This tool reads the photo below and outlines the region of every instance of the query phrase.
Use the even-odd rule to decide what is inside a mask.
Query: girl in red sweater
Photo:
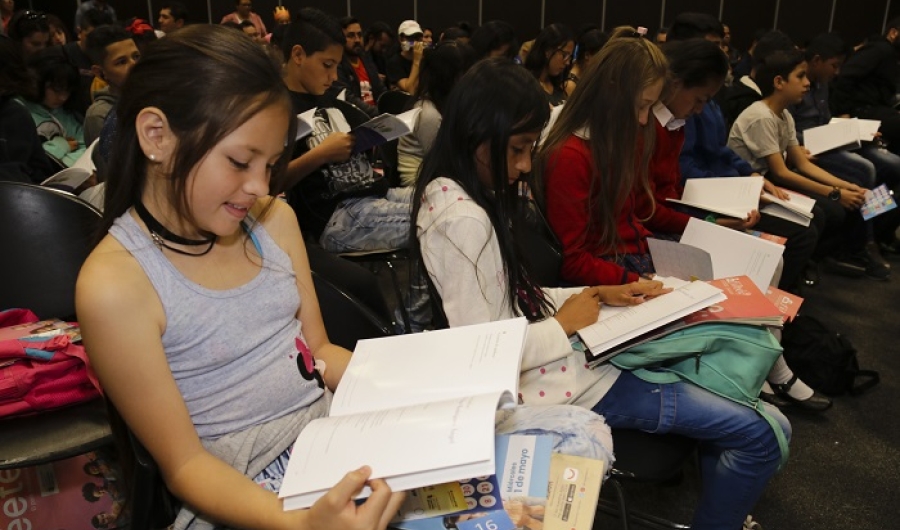
[[[577,285],[622,284],[632,282],[653,271],[645,239],[654,232],[682,233],[690,216],[673,210],[655,201],[647,172],[654,145],[655,128],[646,126],[651,118],[651,108],[658,100],[663,89],[668,67],[665,57],[654,44],[640,37],[630,28],[622,28],[590,63],[585,74],[560,114],[540,152],[538,165],[543,171],[548,219],[564,248],[563,278]]]

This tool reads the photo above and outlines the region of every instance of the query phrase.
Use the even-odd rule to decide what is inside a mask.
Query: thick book
[[[360,125],[347,131],[354,135],[355,142],[352,152],[354,154],[368,150],[408,134],[412,132],[421,109],[415,108],[397,115],[385,113],[377,116]],[[315,116],[317,109],[312,109],[297,116],[298,124],[296,138],[298,140],[311,134],[315,128]]]
[[[358,343],[333,398],[329,417],[311,421],[296,439],[280,493],[286,510],[310,507],[348,472],[365,465],[372,467],[372,478],[384,478],[395,492],[494,473],[494,419],[497,408],[515,406],[518,393],[519,372],[527,325],[525,318],[519,318],[424,333],[364,340]],[[358,497],[366,497],[372,492],[366,487]]]
[[[859,120],[843,120],[803,130],[804,147],[813,155],[837,149],[848,148],[852,149],[861,147]]]
[[[760,176],[750,177],[730,177],[689,179],[685,182],[684,189],[681,199],[667,199],[668,201],[731,217],[742,219],[747,217],[750,212],[759,208],[759,202],[764,182],[764,178]]]
[[[695,312],[726,299],[721,289],[702,281],[685,282],[674,278],[658,278],[668,287],[673,287],[673,291],[634,306],[622,307],[602,306],[597,322],[578,331],[578,335],[586,349],[585,353],[588,364],[594,366],[606,361],[630,346],[635,339],[641,340],[649,333],[659,329],[664,329],[669,325]]]
[[[793,222],[808,227],[813,217],[813,208],[815,205],[815,200],[811,198],[793,191],[783,189],[784,192],[788,194],[789,200],[780,199],[766,192],[762,196],[768,203],[761,210],[761,212]]]
[[[683,319],[684,325],[691,325],[714,322],[726,322],[738,324],[781,327],[783,323],[783,314],[763,292],[746,276],[738,276],[712,280],[707,282],[721,290],[728,298],[687,316]]]

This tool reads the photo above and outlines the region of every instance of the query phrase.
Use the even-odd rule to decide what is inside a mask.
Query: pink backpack
[[[101,390],[95,374],[91,369],[83,347],[73,342],[69,335],[63,333],[52,336],[34,333],[35,329],[46,325],[30,311],[22,309],[10,309],[0,312],[0,389],[0,418],[32,414],[85,402],[101,396]]]

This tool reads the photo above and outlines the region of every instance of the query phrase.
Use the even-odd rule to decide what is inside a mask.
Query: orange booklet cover
[[[796,295],[784,291],[774,287],[770,286],[767,290],[766,296],[782,314],[785,322],[790,322],[795,318],[804,299]]]
[[[781,326],[783,322],[783,314],[766,295],[762,293],[748,276],[737,276],[708,281],[708,283],[722,290],[727,299],[687,316],[683,319],[684,323],[689,325],[705,322],[726,322],[756,325],[762,325]]]

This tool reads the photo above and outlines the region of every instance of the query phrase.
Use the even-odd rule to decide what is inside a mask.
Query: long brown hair
[[[612,38],[590,61],[586,70],[549,133],[538,155],[537,170],[546,173],[554,155],[571,135],[583,130],[588,132],[593,164],[587,215],[588,223],[583,239],[584,244],[596,242],[602,252],[613,252],[619,243],[616,221],[628,198],[637,185],[652,200],[647,174],[655,136],[653,125],[641,126],[638,121],[636,103],[645,88],[667,77],[668,66],[666,58],[655,44],[637,35],[634,28],[623,27],[614,30]]]

